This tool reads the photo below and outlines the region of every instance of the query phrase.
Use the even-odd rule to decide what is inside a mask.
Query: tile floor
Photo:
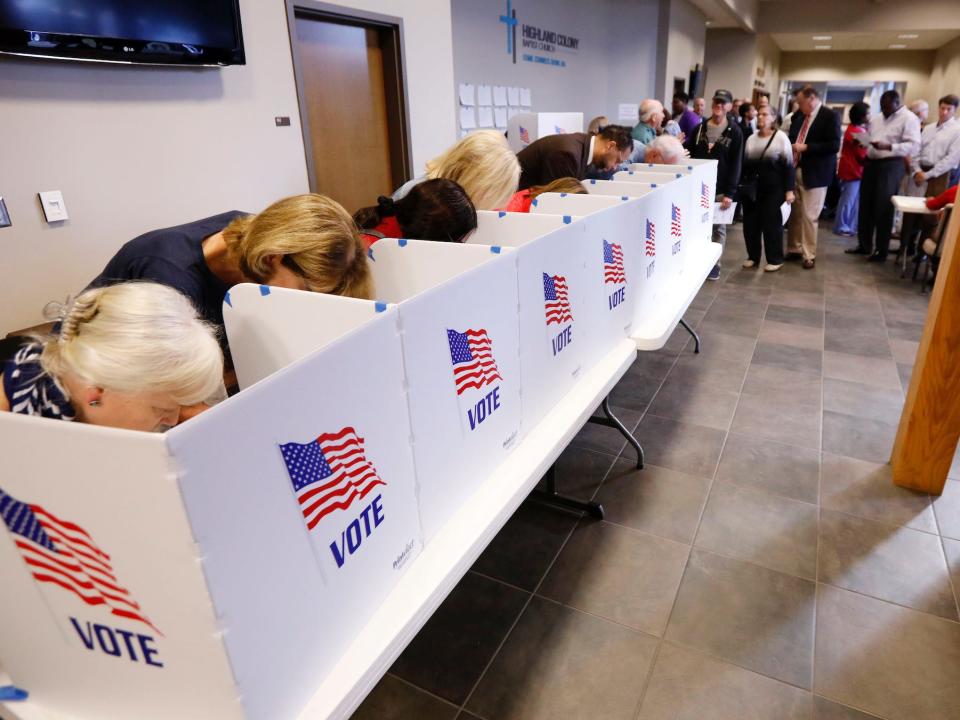
[[[946,720],[960,717],[960,459],[955,462],[945,493],[936,499],[894,487],[886,465],[928,304],[915,285],[898,279],[890,263],[881,268],[841,253],[846,243],[823,228],[818,266],[811,272],[791,263],[776,275],[740,270],[742,239],[737,225],[730,233],[721,282],[706,283],[686,316],[704,339],[699,357],[681,329],[660,352],[643,353],[612,394],[612,403],[646,448],[647,467],[635,471],[631,450],[613,429],[586,426],[558,463],[559,485],[569,495],[602,501],[608,515],[599,523],[529,504],[521,507],[357,711],[354,718],[434,720],[566,719],[713,720]]]

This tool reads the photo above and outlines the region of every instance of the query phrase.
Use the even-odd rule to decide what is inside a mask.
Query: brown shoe
[[[811,269],[815,267],[815,259],[804,259],[802,265],[803,269]]]

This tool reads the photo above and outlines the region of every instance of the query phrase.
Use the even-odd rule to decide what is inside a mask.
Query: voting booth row
[[[378,302],[244,284],[229,290],[223,316],[242,392],[164,434],[149,434],[0,413],[6,472],[0,490],[0,514],[6,522],[0,544],[0,665],[35,706],[78,718],[343,718],[354,710],[631,364],[639,348],[664,343],[720,252],[711,238],[706,197],[712,202],[715,163],[637,167],[612,181],[585,181],[586,195],[549,194],[538,197],[530,214],[480,212],[478,229],[465,245],[382,239],[369,250]]]

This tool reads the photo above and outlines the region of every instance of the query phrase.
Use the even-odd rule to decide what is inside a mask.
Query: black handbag
[[[776,129],[771,135],[769,140],[760,155],[757,161],[757,170],[747,177],[741,179],[737,189],[737,196],[739,200],[747,200],[751,202],[756,202],[759,189],[759,167],[765,154],[777,133]]]

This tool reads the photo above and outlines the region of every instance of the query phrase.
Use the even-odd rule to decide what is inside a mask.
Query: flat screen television
[[[195,66],[219,66],[245,63],[239,8],[239,0],[0,0],[0,53],[75,60]]]

